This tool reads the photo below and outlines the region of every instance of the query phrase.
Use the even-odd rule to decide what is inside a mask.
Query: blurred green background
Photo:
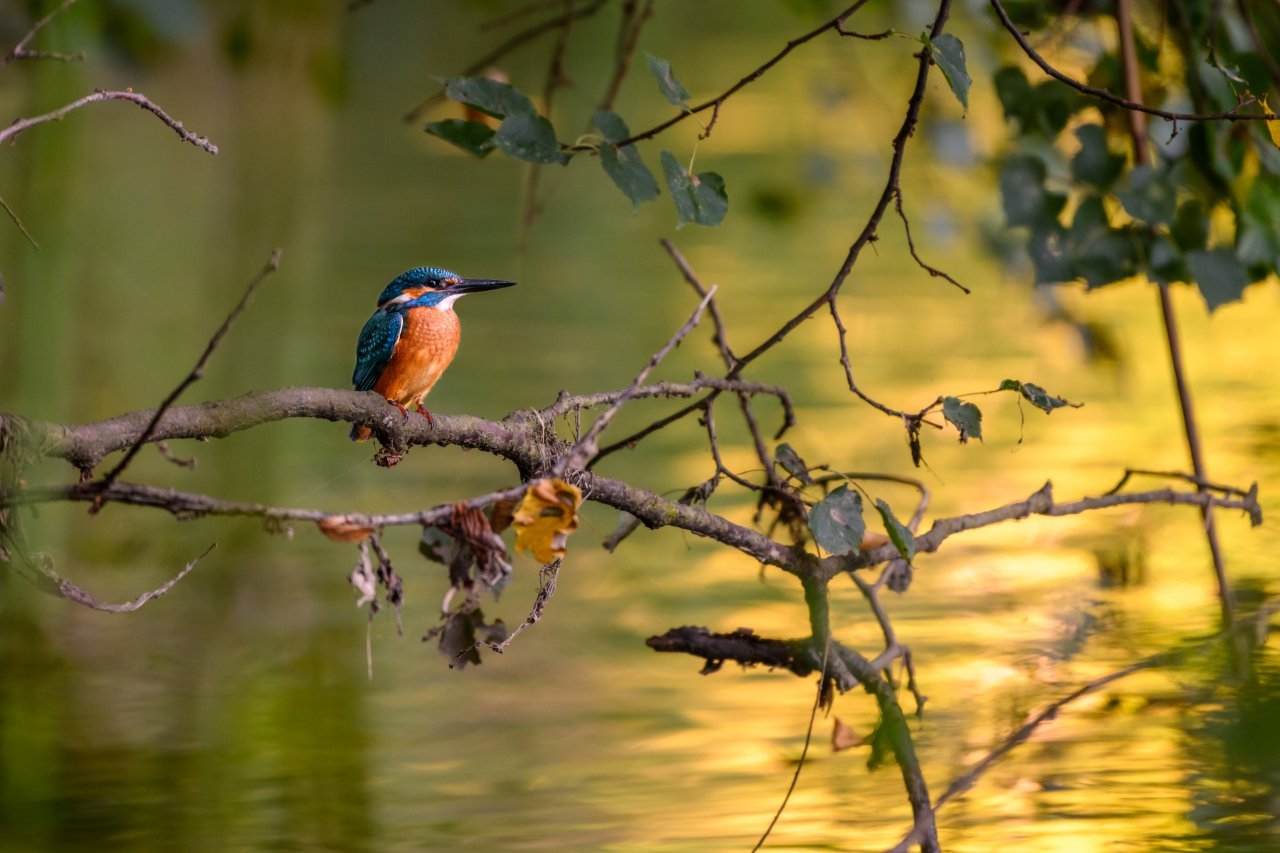
[[[433,410],[494,418],[574,392],[622,388],[696,303],[656,241],[669,236],[718,293],[734,347],[745,351],[825,288],[878,195],[915,68],[912,42],[819,38],[728,103],[696,163],[726,177],[731,211],[720,229],[679,229],[667,194],[636,214],[591,157],[543,172],[543,212],[519,249],[526,166],[498,155],[478,162],[400,120],[404,112],[519,25],[480,34],[476,27],[513,4],[377,1],[349,15],[341,2],[81,1],[40,35],[36,47],[87,52],[83,64],[19,63],[0,70],[0,111],[11,117],[41,114],[95,89],[134,87],[222,149],[211,158],[128,104],[96,104],[28,132],[0,154],[0,194],[22,217],[42,251],[0,222],[0,408],[56,422],[86,422],[153,405],[181,378],[274,245],[285,258],[185,400],[215,399],[284,384],[348,387],[355,337],[387,280],[420,263],[522,282],[518,288],[462,302],[463,347],[430,401]],[[459,673],[421,636],[434,622],[447,577],[417,555],[414,530],[389,531],[386,542],[406,583],[405,637],[383,616],[373,624],[374,680],[365,678],[365,619],[346,580],[356,554],[306,528],[271,536],[252,520],[177,522],[148,509],[45,506],[24,521],[31,544],[102,600],[121,601],[156,586],[215,541],[219,547],[170,595],[129,616],[98,613],[44,595],[11,571],[0,574],[0,850],[473,849],[747,850],[780,802],[800,751],[814,687],[790,675],[732,669],[701,678],[695,660],[651,653],[643,638],[686,623],[790,637],[808,633],[803,602],[792,579],[675,530],[638,533],[612,556],[598,548],[616,514],[587,506],[545,619],[500,655]],[[841,296],[854,364],[866,391],[904,409],[1019,377],[1086,405],[1046,417],[1004,395],[983,402],[985,442],[959,446],[952,433],[923,436],[936,515],[973,511],[1024,497],[1050,478],[1060,499],[1108,489],[1126,465],[1182,470],[1186,461],[1152,289],[1140,282],[1053,294],[1113,344],[1090,360],[1075,326],[1050,320],[1024,261],[1001,265],[989,248],[1004,222],[990,156],[1002,146],[1003,121],[988,78],[1000,51],[983,3],[962,3],[955,16],[976,83],[967,117],[935,73],[902,180],[920,251],[975,290],[967,297],[912,265],[897,221],[887,219]],[[950,540],[942,554],[921,557],[911,591],[890,601],[900,639],[912,646],[929,709],[914,734],[934,796],[1040,706],[1112,668],[1214,632],[1218,609],[1196,512],[1154,507],[1012,524]],[[1075,705],[938,815],[951,850],[1274,850],[1280,843],[1280,665],[1269,650],[1241,680],[1212,652],[1123,681]],[[393,471],[374,467],[338,424],[291,420],[175,451],[200,463],[188,472],[144,451],[128,477],[231,499],[369,513],[423,508],[513,484],[514,470],[482,454],[420,447]],[[1280,378],[1270,369],[1280,298],[1272,281],[1208,318],[1199,295],[1176,289],[1212,476],[1241,486],[1258,479],[1271,516],[1280,461]],[[834,331],[825,315],[809,322],[750,371],[750,378],[789,386],[801,408],[789,440],[810,464],[912,474],[901,426],[855,402],[844,388]],[[822,718],[798,789],[770,842],[778,849],[876,849],[894,844],[911,818],[896,770],[867,771],[865,747],[833,755]],[[639,46],[670,61],[695,100],[718,93],[820,19],[822,2],[761,2],[744,15],[732,3],[660,4]],[[604,472],[673,496],[712,473],[701,430],[690,420],[608,460]],[[587,124],[612,58],[617,9],[575,24],[555,120],[563,135]],[[1276,532],[1224,515],[1221,526],[1231,575],[1247,608],[1276,592]],[[642,66],[625,83],[617,110],[638,130],[672,114]],[[835,587],[838,636],[874,654],[879,633],[852,585]],[[514,582],[485,613],[519,623],[536,592],[537,565],[520,557]],[[659,368],[663,379],[720,369],[705,328]],[[876,3],[859,27],[922,30],[930,3]],[[501,61],[513,82],[532,94],[543,89],[548,41]],[[728,404],[717,418],[732,468],[757,465]],[[652,169],[662,147],[687,160],[698,130],[687,122],[642,149]],[[874,705],[853,694],[837,698],[834,713],[863,734],[874,726]],[[4,8],[4,45],[21,38],[37,10],[13,2]],[[673,407],[637,401],[610,431],[619,436]],[[711,507],[747,524],[752,502],[724,486]],[[41,463],[28,480],[61,483],[74,475],[65,464]],[[876,491],[908,516],[913,496],[888,486]]]

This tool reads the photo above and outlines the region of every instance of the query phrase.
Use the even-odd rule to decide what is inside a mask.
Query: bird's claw
[[[416,406],[416,411],[421,414],[427,419],[429,426],[434,427],[434,420],[432,415],[429,411],[425,409],[421,403]]]
[[[387,400],[388,403],[396,407],[401,412],[403,417],[407,419],[409,415],[408,409],[403,405],[393,400]]]

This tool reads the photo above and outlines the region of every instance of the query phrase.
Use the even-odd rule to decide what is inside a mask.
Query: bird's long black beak
[[[492,290],[513,286],[518,282],[506,280],[474,279],[462,279],[448,289],[448,292],[457,293],[468,293]]]

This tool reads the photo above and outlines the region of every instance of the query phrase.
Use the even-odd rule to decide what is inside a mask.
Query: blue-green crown
[[[433,267],[419,267],[404,272],[387,285],[381,293],[378,299],[379,307],[412,287],[439,287],[442,280],[461,278],[449,270]]]

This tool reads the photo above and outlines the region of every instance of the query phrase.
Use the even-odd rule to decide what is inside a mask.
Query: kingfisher
[[[384,288],[379,297],[376,310],[363,327],[356,348],[356,360],[352,381],[356,391],[372,390],[397,407],[406,419],[411,406],[433,424],[431,413],[421,403],[453,359],[460,341],[460,323],[452,305],[463,295],[513,286],[515,281],[491,279],[464,279],[451,271],[434,267],[420,267],[405,271]],[[364,441],[372,434],[370,427],[356,423],[350,430],[351,441]]]

